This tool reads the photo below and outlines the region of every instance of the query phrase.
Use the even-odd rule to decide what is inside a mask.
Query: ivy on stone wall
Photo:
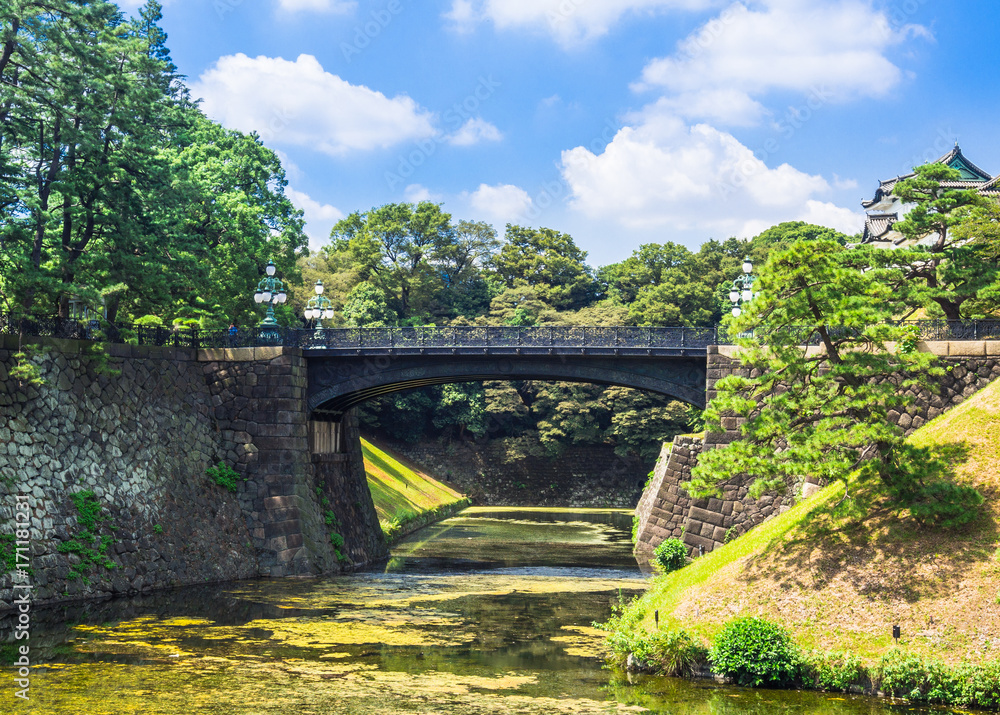
[[[58,545],[57,550],[62,553],[74,554],[80,559],[79,563],[70,566],[69,579],[82,578],[85,584],[90,581],[85,574],[92,566],[102,566],[108,569],[114,569],[118,567],[108,556],[108,550],[114,542],[112,535],[98,533],[103,525],[111,521],[110,516],[104,513],[95,493],[91,491],[81,491],[69,495],[78,513],[78,524],[79,530],[76,536]],[[115,527],[108,525],[111,530]]]

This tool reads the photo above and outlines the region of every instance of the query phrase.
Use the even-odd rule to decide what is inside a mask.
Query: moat
[[[752,691],[676,679],[632,676],[603,669],[602,636],[591,624],[609,616],[613,604],[643,590],[647,578],[631,554],[627,513],[609,510],[507,509],[471,509],[411,536],[394,547],[391,560],[374,569],[339,577],[263,580],[183,589],[139,598],[69,605],[37,612],[32,635],[34,662],[30,703],[13,703],[13,712],[102,714],[139,713],[584,713],[639,712],[732,715],[786,713],[873,715],[916,710],[872,699],[789,691]],[[13,699],[6,686],[2,696],[5,713]]]

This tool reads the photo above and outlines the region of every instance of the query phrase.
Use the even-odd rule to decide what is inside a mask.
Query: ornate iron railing
[[[317,331],[291,328],[242,328],[232,335],[228,330],[172,329],[110,323],[96,320],[87,322],[58,318],[21,317],[0,313],[0,334],[36,336],[126,344],[196,349],[283,346],[322,350],[342,350],[440,348],[609,348],[705,349],[708,345],[729,344],[733,342],[720,327],[543,326],[537,327],[487,326],[363,328],[331,328]],[[920,321],[906,324],[918,327],[918,339],[928,341],[959,340],[1000,340],[1000,320],[971,321]],[[804,334],[813,332],[804,328]]]

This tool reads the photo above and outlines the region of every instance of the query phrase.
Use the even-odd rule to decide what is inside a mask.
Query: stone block
[[[947,356],[949,353],[949,343],[946,341],[919,341],[917,345],[918,350],[922,352],[927,352],[939,356]]]
[[[264,524],[266,538],[271,539],[275,537],[289,535],[287,534],[301,533],[301,524],[299,520],[286,520],[284,521]]]
[[[299,497],[295,496],[274,496],[263,499],[263,508],[268,511],[290,508],[299,508]]]
[[[703,547],[706,553],[710,552],[714,548],[715,544],[714,539],[709,538],[694,534],[689,531],[685,532],[684,540],[685,544],[693,548],[693,552],[697,555],[697,550],[699,546]]]
[[[948,341],[948,355],[953,356],[978,357],[986,357],[986,341]]]
[[[715,527],[714,532],[712,536],[713,540],[720,543],[724,543],[727,531],[727,529],[723,527]]]
[[[721,526],[724,522],[724,515],[720,513],[693,506],[689,509],[689,519],[707,523],[713,526]]]

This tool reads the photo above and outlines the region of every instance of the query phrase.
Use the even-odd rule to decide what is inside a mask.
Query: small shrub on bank
[[[654,551],[654,561],[667,573],[677,570],[686,565],[687,553],[687,548],[681,540],[676,538],[668,538],[659,544]]]
[[[684,630],[668,630],[643,634],[633,640],[631,651],[640,662],[659,674],[669,676],[692,675],[708,662],[708,650]]]
[[[996,710],[1000,705],[1000,661],[993,661],[979,665],[949,666],[934,660],[924,660],[899,648],[893,648],[884,654],[876,666],[873,674],[880,690],[887,695],[915,702],[939,703],[948,705],[971,706]]]
[[[800,666],[803,686],[828,691],[847,692],[852,686],[861,684],[866,676],[861,657],[844,652],[836,651],[826,652],[814,650],[804,654]]]
[[[958,704],[975,706],[983,708],[996,710],[1000,709],[1000,660],[995,660],[982,665],[966,668],[963,677],[962,699]]]
[[[732,621],[719,633],[709,654],[713,671],[732,680],[740,685],[758,687],[765,685],[782,687],[795,684],[799,673],[799,657],[787,631],[779,625],[760,618],[747,617]]]

